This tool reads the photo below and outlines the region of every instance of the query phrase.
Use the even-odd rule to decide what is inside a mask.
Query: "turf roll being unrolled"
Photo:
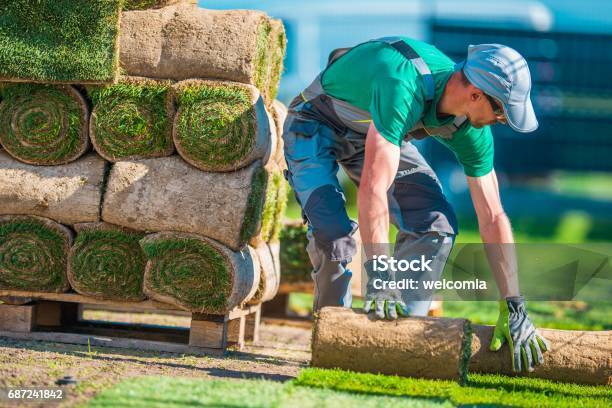
[[[248,246],[238,251],[233,251],[215,241],[195,234],[172,232],[161,232],[146,236],[140,242],[148,260],[146,267],[144,282],[144,293],[152,299],[171,304],[192,312],[216,314],[223,314],[248,301],[254,294],[259,284],[259,262],[254,250]]]
[[[312,366],[324,368],[340,368],[353,371],[424,378],[456,380],[463,383],[467,378],[467,367],[470,354],[470,322],[464,319],[444,319],[423,317],[403,318],[392,322],[376,320],[360,311],[339,307],[325,307],[317,315],[313,331],[312,350]]]
[[[91,153],[75,161],[62,166],[38,166],[25,164],[14,159],[3,151],[0,151],[0,214],[9,214],[36,215],[50,218],[65,224],[73,224],[83,222],[94,222],[100,220],[100,204],[106,166],[104,161],[96,153]]]
[[[116,84],[91,88],[89,93],[93,104],[92,114],[89,127],[92,144],[98,153],[107,160],[113,162],[124,159],[132,159],[169,156],[174,150],[172,138],[172,122],[175,111],[171,85],[168,81],[156,81],[142,78],[130,77],[123,77],[120,82]]]
[[[177,151],[187,162],[204,171],[233,171],[242,168],[259,159],[266,163],[274,147],[271,142],[270,120],[259,91],[253,86],[232,82],[193,80],[178,82],[175,87],[178,109],[174,119],[173,138]]]
[[[70,251],[67,274],[70,284],[78,293],[100,299],[123,301],[139,301],[145,298],[142,288],[146,258],[138,241],[146,234],[102,222],[96,223],[83,223],[74,225],[77,235]]]
[[[521,375],[558,381],[597,385],[612,385],[612,331],[578,331],[568,330],[538,329],[542,336],[547,339],[551,347],[549,351],[543,354],[544,364],[537,366],[533,372]],[[489,351],[489,344],[494,330],[494,326],[473,325],[472,353],[469,366],[469,372],[489,373],[513,375],[509,348],[506,343],[499,352]]]
[[[249,301],[249,304],[259,304],[271,300],[277,294],[280,282],[280,276],[275,265],[274,256],[270,247],[266,242],[253,248],[258,258],[260,267],[259,274],[260,274],[259,283],[257,290],[253,296]]]
[[[271,80],[272,75],[280,77],[284,52],[284,32],[265,13],[251,10],[210,10],[184,4],[180,4],[153,10],[123,12],[121,19],[120,44],[120,64],[128,75],[179,80],[194,78],[213,78],[250,84],[260,89],[267,104],[272,102],[278,83],[278,79]],[[276,39],[271,38],[276,32]]]
[[[26,84],[1,84],[0,89],[0,142],[7,152],[22,162],[38,165],[56,165],[68,163],[80,157],[89,147],[88,129],[89,111],[86,101],[74,87],[66,85]]]
[[[107,222],[139,230],[154,231],[174,231],[194,233],[209,237],[218,241],[234,250],[238,250],[260,231],[266,185],[268,181],[268,174],[259,161],[237,172],[217,173],[200,171],[187,163],[177,156],[170,157],[118,162],[112,166],[104,196],[102,211],[102,219]]]
[[[121,0],[5,0],[0,2],[0,81],[24,81],[78,83],[108,83],[115,79],[118,69],[118,34]]]
[[[53,292],[59,293],[69,290],[69,282],[66,275],[66,269],[69,249],[72,243],[73,235],[69,229],[58,223],[46,218],[34,216],[5,215],[0,217],[0,289]]]

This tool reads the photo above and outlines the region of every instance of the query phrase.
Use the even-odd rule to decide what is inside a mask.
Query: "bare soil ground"
[[[164,375],[176,377],[203,378],[225,378],[266,379],[276,381],[285,381],[294,378],[300,369],[308,365],[310,358],[310,329],[267,324],[261,325],[260,340],[256,343],[250,343],[241,351],[230,351],[227,357],[199,356],[102,347],[94,347],[89,352],[87,346],[46,342],[14,340],[0,337],[0,388],[30,387],[57,388],[55,380],[70,375],[77,379],[77,384],[64,386],[66,398],[59,403],[39,403],[26,406],[59,406],[66,407],[79,406],[101,390],[130,377],[148,375]],[[155,315],[109,312],[97,310],[85,310],[84,319],[121,321],[182,326],[189,326],[189,318],[181,316]],[[0,400],[0,406],[8,403]]]

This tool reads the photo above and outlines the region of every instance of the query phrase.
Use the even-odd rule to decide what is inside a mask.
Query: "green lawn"
[[[529,407],[533,406],[548,407],[603,407],[612,399],[612,388],[603,386],[585,386],[557,383],[545,380],[507,377],[492,375],[471,375],[465,387],[451,381],[417,379],[311,368],[302,370],[297,379],[286,383],[279,383],[262,380],[208,380],[154,376],[132,378],[100,393],[88,403],[88,407],[213,407],[353,407],[447,407],[472,405]]]

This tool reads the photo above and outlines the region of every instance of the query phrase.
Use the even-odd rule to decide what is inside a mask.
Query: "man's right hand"
[[[381,283],[395,280],[394,273],[386,271],[383,272],[374,270],[374,260],[369,260],[364,265],[368,280],[366,288],[366,294],[363,308],[365,313],[369,313],[373,311],[376,318],[394,320],[398,318],[398,316],[403,317],[408,316],[408,311],[406,305],[402,300],[400,291],[397,289],[381,288]],[[376,282],[374,280],[381,280]]]

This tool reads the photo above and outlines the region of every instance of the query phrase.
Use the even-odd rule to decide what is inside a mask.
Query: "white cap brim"
[[[508,104],[504,104],[505,115],[510,127],[517,132],[526,133],[535,131],[538,127],[538,123],[530,97],[526,100],[524,104],[516,104],[512,105]]]

